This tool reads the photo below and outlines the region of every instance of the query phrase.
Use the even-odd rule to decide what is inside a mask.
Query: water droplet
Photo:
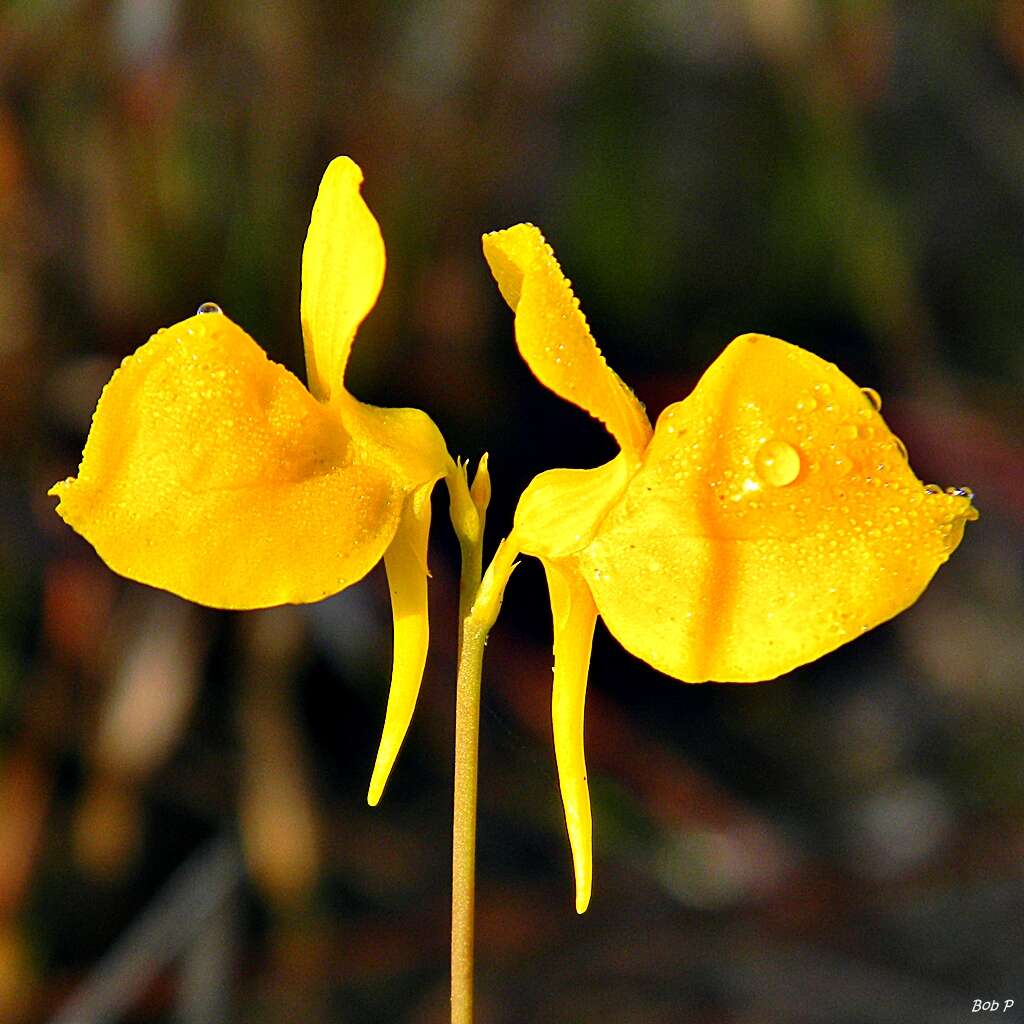
[[[974,496],[974,492],[970,487],[964,486],[957,487],[949,487],[946,489],[946,493],[952,496],[968,498],[968,500],[972,500]]]
[[[830,396],[832,392],[832,386],[826,382],[819,382],[814,385],[814,390],[822,396]]]
[[[768,484],[775,487],[787,486],[797,479],[801,469],[801,459],[797,449],[788,443],[779,439],[772,439],[762,444],[755,457],[755,471]]]
[[[882,407],[882,401],[881,397],[877,391],[871,388],[862,388],[861,391],[876,411],[880,411]]]
[[[935,495],[943,493],[942,488],[935,484],[927,484],[924,488],[925,493],[928,495]]]
[[[813,411],[817,406],[816,400],[810,396],[800,398],[796,403],[796,410],[806,412]]]
[[[197,309],[197,315],[208,314],[221,314],[222,312],[221,308],[215,302],[203,302]]]
[[[907,449],[905,445],[900,438],[894,436],[894,444],[901,457],[906,461],[908,461],[909,457]]]
[[[838,435],[845,440],[855,440],[858,436],[858,429],[856,425],[852,424],[846,424],[839,428]]]

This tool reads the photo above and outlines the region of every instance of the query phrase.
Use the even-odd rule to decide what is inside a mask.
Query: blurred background
[[[0,1021],[367,1024],[446,1020],[456,555],[439,493],[431,555],[433,649],[414,725],[380,808],[364,804],[390,673],[390,611],[382,570],[322,605],[239,614],[210,611],[117,577],[53,513],[47,487],[75,472],[95,400],[114,367],[153,332],[213,300],[304,379],[298,313],[300,252],[317,184],[329,158],[344,152],[359,162],[390,253],[384,292],[355,347],[348,387],[364,401],[425,408],[464,458],[490,451],[494,486],[489,545],[508,529],[517,494],[543,468],[596,465],[613,452],[599,425],[538,386],[515,354],[511,323],[479,252],[480,233],[530,219],[552,242],[609,360],[655,414],[686,394],[728,340],[749,329],[779,335],[836,362],[860,384],[877,388],[922,480],[973,487],[982,517],[921,600],[897,620],[772,685],[684,687],[631,658],[598,626],[587,711],[587,747],[595,814],[596,890],[590,912],[577,918],[550,739],[550,621],[540,567],[526,563],[512,581],[485,667],[479,838],[478,992],[480,1024],[611,1021],[720,1023],[968,1021],[976,998],[1018,1001],[1000,1020],[1024,1021],[1024,289],[1024,5],[1018,0],[646,0],[610,4],[443,0],[391,3],[5,0],[0,22]]]

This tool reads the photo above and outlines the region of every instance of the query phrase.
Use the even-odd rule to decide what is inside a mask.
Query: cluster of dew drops
[[[974,496],[972,489],[966,486],[951,486],[944,489],[937,484],[925,484],[924,493],[929,496],[945,493],[950,496],[961,497],[971,500]],[[874,388],[867,387],[860,389],[875,411],[880,413],[882,408],[882,397]],[[894,440],[898,451],[903,460],[909,462],[909,455],[905,445],[899,438],[895,436]]]
[[[784,488],[794,483],[799,477],[804,467],[804,458],[796,447],[783,439],[775,437],[763,441],[754,456],[753,467],[760,482],[774,488]],[[972,489],[966,486],[952,486],[944,489],[937,484],[926,484],[923,489],[926,496],[945,495],[972,500],[974,496]],[[882,401],[880,394],[873,388],[867,387],[860,390],[875,413],[881,411]],[[810,412],[818,405],[815,398],[808,396],[797,402],[797,411]],[[873,432],[871,427],[861,428],[850,425],[851,439],[856,436],[870,437]],[[910,460],[905,445],[898,437],[894,437],[895,449],[906,463]],[[828,384],[823,383],[815,386],[815,391],[826,398],[831,389]],[[848,471],[851,465],[848,460],[837,456],[837,465],[841,460]],[[668,426],[668,433],[676,433],[676,427]],[[733,500],[737,500],[743,495],[737,492]]]

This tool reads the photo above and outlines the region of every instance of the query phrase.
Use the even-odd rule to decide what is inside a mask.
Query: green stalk
[[[490,491],[486,454],[482,460],[472,487],[468,489],[464,468],[448,478],[453,520],[461,548],[459,649],[456,690],[452,867],[451,986],[451,1024],[473,1024],[476,819],[481,682],[484,651],[489,632],[497,617],[504,589],[514,565],[514,548],[503,541],[486,573],[481,580],[484,522]]]
[[[456,696],[454,801],[453,806],[451,967],[451,1024],[473,1024],[473,975],[474,951],[476,815],[481,678],[486,632],[470,626],[467,619],[463,624],[463,636],[459,661]]]

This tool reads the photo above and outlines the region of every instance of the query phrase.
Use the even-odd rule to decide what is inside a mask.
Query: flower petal
[[[605,465],[591,469],[555,469],[540,474],[533,479],[521,496],[515,514],[514,541],[518,550],[534,556],[552,559],[565,557],[583,548],[589,543],[608,509],[622,496],[632,470],[625,455],[621,454]]]
[[[387,408],[368,405],[346,395],[337,405],[339,414],[359,453],[362,461],[379,466],[398,481],[403,491],[407,493],[427,483],[432,483],[456,469],[440,431],[427,414],[416,408]]]
[[[384,557],[392,603],[394,631],[394,654],[391,684],[382,736],[368,792],[368,802],[372,807],[378,803],[411,721],[423,676],[429,641],[426,562],[431,514],[430,494],[434,481],[422,486],[408,496],[397,532]]]
[[[554,633],[554,675],[552,697],[552,715],[553,733],[560,787],[574,866],[577,913],[583,913],[589,904],[592,886],[592,821],[584,751],[584,712],[586,689],[597,610],[589,590],[570,561],[554,562],[544,558],[543,563],[549,587]]]
[[[735,340],[706,373],[692,396],[662,413],[644,463],[578,560],[608,628],[628,650],[668,674],[686,681],[754,681],[772,678],[837,647],[910,606],[960,541],[965,521],[978,517],[966,496],[928,492],[909,467],[905,452],[865,393],[833,365],[797,347],[769,337],[748,334]]]
[[[594,341],[578,303],[549,246],[538,229],[528,223],[483,235],[483,250],[502,295],[515,313],[515,335],[521,354],[541,383],[601,421],[626,453],[639,457],[652,432],[641,403],[608,365]]]
[[[376,302],[381,288],[385,266],[385,249],[378,224],[363,200],[360,191],[363,176],[359,167],[347,157],[337,157],[328,167],[321,182],[303,252],[302,273],[301,316],[309,389],[318,399],[325,401],[343,388],[343,376],[356,330]]]
[[[403,495],[394,477],[361,460],[336,411],[317,402],[292,374],[271,361],[243,330],[220,313],[205,313],[157,333],[122,365],[105,388],[96,411],[78,476],[55,486],[51,492],[61,498],[58,513],[90,542],[112,570],[215,608],[251,608],[318,601],[362,577],[382,556],[397,528]]]

